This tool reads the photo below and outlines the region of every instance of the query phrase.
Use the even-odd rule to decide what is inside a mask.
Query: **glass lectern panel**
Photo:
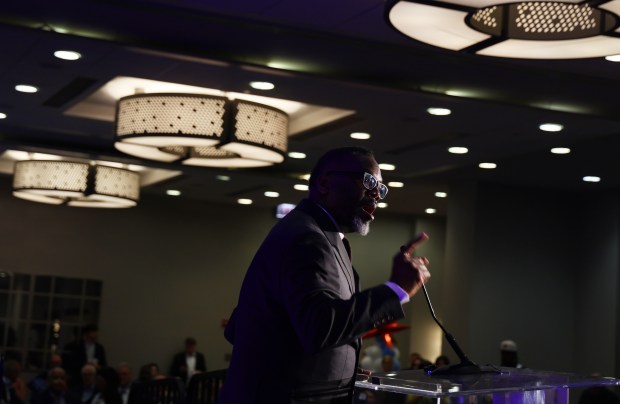
[[[458,402],[529,403],[568,403],[568,389],[598,386],[615,386],[620,385],[620,380],[606,377],[585,376],[567,373],[498,367],[482,368],[482,372],[474,374],[451,374],[431,375],[422,370],[408,370],[386,373],[375,373],[366,381],[356,381],[356,388],[360,389],[436,398],[451,397],[468,397],[467,401],[455,400],[449,402]]]

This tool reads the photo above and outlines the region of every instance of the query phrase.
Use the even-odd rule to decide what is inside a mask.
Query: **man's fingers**
[[[412,240],[406,244],[401,247],[401,251],[403,254],[410,255],[415,251],[417,247],[427,240],[428,240],[429,236],[426,233],[422,232],[417,238]]]

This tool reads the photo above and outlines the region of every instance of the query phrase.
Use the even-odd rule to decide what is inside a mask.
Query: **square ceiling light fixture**
[[[386,17],[394,28],[407,36],[421,42],[456,51],[495,57],[534,59],[570,59],[599,57],[620,53],[620,0],[588,2],[552,1],[534,1],[512,2],[505,0],[461,0],[445,1],[423,0],[398,0],[387,2]]]

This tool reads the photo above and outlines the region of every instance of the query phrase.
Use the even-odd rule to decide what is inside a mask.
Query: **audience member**
[[[149,363],[142,366],[140,370],[138,381],[141,382],[147,382],[152,380],[156,380],[160,379],[165,378],[165,375],[161,374],[159,367],[156,363]]]
[[[524,367],[519,363],[517,345],[514,341],[510,340],[503,340],[500,344],[501,361],[500,365],[504,367],[509,367],[520,368]]]
[[[25,383],[21,376],[21,372],[22,368],[20,363],[16,360],[11,359],[4,362],[4,373],[3,380],[5,388],[6,388],[7,402],[11,404],[22,404],[26,402],[27,394],[27,388]]]
[[[394,360],[393,356],[389,355],[384,355],[382,361],[382,368],[383,372],[389,372],[394,370]]]
[[[440,367],[448,366],[450,363],[450,361],[448,357],[444,355],[441,355],[437,357],[435,361],[435,366],[439,368]]]
[[[85,364],[91,364],[97,369],[107,366],[106,354],[103,346],[97,341],[98,337],[98,326],[91,324],[83,327],[80,339],[70,343],[65,346],[62,359],[65,369],[69,377],[70,384],[79,379],[79,373]]]
[[[189,336],[185,341],[185,348],[183,352],[179,352],[174,356],[170,370],[170,376],[181,378],[186,384],[195,373],[205,372],[207,370],[205,358],[203,354],[197,351],[197,340]]]
[[[432,365],[432,363],[428,360],[423,358],[419,353],[415,352],[410,354],[410,364],[409,369],[422,369],[427,366]]]
[[[48,382],[47,382],[49,371],[54,368],[58,367],[62,367],[62,356],[56,353],[52,353],[49,357],[47,363],[46,369],[42,370],[34,377],[28,382],[27,386],[33,396],[44,391],[48,388]]]
[[[30,404],[78,404],[78,402],[72,400],[67,395],[67,386],[66,373],[64,369],[60,367],[54,367],[48,371],[47,380],[47,388],[35,392],[31,395]]]
[[[91,404],[96,393],[96,386],[97,368],[92,364],[85,364],[82,368],[80,373],[81,377],[79,382],[73,385],[69,390],[68,394],[73,401],[84,404]]]
[[[122,398],[118,391],[120,381],[117,373],[113,368],[105,367],[99,370],[96,378],[95,387],[95,394],[92,400],[92,404],[122,404]]]
[[[130,395],[133,382],[133,377],[132,372],[130,366],[126,363],[120,363],[116,369],[119,379],[118,391],[121,397],[123,404],[128,404]]]

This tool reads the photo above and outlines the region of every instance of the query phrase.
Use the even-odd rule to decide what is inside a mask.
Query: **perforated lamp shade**
[[[439,47],[461,52],[487,56],[532,59],[569,59],[599,57],[620,53],[620,30],[619,26],[620,0],[590,3],[574,1],[530,1],[514,2],[507,0],[452,0],[446,1],[424,0],[390,0],[385,13],[390,25],[410,38]]]
[[[266,166],[282,162],[287,149],[288,139],[288,114],[273,107],[242,100],[231,101],[224,97],[190,94],[139,94],[120,99],[117,105],[116,130],[117,141],[114,146],[122,152],[146,159],[168,162],[179,162],[190,165],[218,167],[255,167]]]
[[[37,202],[58,205],[64,204],[75,207],[123,208],[135,206],[139,198],[140,182],[139,174],[129,170],[100,165],[91,165],[87,163],[64,161],[27,160],[15,162],[13,186],[13,195],[19,198]]]

